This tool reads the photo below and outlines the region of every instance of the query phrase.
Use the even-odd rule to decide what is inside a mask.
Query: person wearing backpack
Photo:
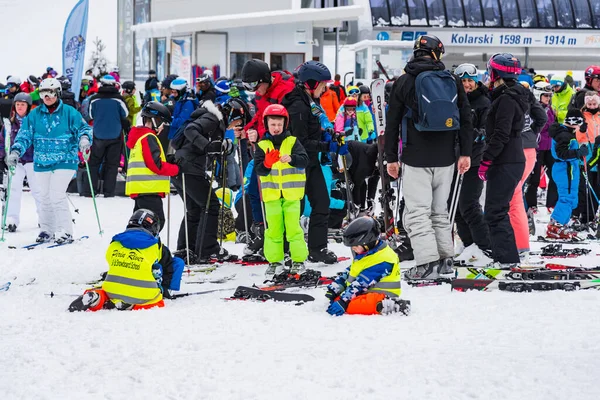
[[[525,125],[526,115],[529,111],[529,91],[516,81],[521,69],[521,62],[510,53],[501,53],[491,56],[486,68],[490,78],[490,83],[492,104],[488,115],[486,127],[486,148],[483,154],[478,173],[481,180],[487,181],[485,207],[485,220],[489,226],[493,261],[490,266],[496,268],[504,268],[514,266],[520,262],[515,236],[509,216],[510,202],[523,175],[526,159],[521,135]]]
[[[414,57],[405,67],[406,73],[395,82],[391,91],[385,133],[385,152],[388,174],[395,179],[399,177],[398,147],[402,146],[404,210],[404,226],[413,245],[416,266],[407,271],[405,275],[407,279],[433,279],[452,274],[454,250],[451,225],[448,221],[447,201],[450,193],[456,162],[459,173],[463,174],[469,170],[473,139],[473,130],[470,105],[460,79],[445,70],[445,65],[439,60],[445,51],[443,44],[436,36],[422,35],[417,38],[413,47]],[[458,161],[455,146],[458,138]],[[398,137],[402,127],[402,137]]]

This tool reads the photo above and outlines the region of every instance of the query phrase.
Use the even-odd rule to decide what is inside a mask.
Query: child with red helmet
[[[284,232],[289,244],[292,266],[289,272],[293,274],[303,273],[305,269],[304,263],[308,255],[308,249],[304,237],[304,233],[300,225],[301,201],[304,197],[306,180],[305,169],[309,163],[309,158],[303,146],[288,130],[289,117],[286,108],[278,104],[273,104],[266,108],[263,115],[266,132],[256,148],[254,159],[256,172],[259,178],[261,196],[264,206],[266,225],[264,245],[264,254],[269,264],[265,275],[269,279],[283,272],[284,268]]]

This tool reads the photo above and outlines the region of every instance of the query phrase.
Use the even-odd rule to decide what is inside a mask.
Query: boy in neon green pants
[[[259,178],[262,201],[264,202],[267,226],[265,233],[264,254],[269,264],[265,275],[267,279],[271,279],[276,275],[281,274],[284,269],[284,232],[289,244],[291,258],[293,263],[289,273],[294,274],[302,274],[305,269],[304,263],[308,255],[307,245],[304,238],[304,233],[300,225],[301,201],[304,197],[306,177],[304,169],[308,166],[309,159],[307,153],[300,143],[287,129],[289,118],[287,111],[284,107],[278,104],[274,104],[267,107],[263,114],[265,127],[267,131],[256,148],[254,157],[256,173]]]

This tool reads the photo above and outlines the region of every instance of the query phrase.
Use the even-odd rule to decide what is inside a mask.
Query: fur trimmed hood
[[[204,108],[219,119],[219,121],[223,121],[223,116],[221,112],[218,108],[213,102],[209,100],[206,100],[201,103],[201,108]]]

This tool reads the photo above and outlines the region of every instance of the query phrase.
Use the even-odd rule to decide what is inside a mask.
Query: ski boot
[[[548,238],[562,240],[572,240],[577,238],[577,233],[568,227],[558,223],[554,220],[551,220],[547,227],[546,235]]]
[[[212,264],[215,260],[220,263],[225,262],[233,262],[238,260],[238,256],[231,254],[224,248],[220,248],[218,252],[213,253],[207,257],[199,257],[197,264]]]
[[[184,261],[185,265],[193,265],[198,263],[198,256],[191,250],[189,250],[189,261],[187,258],[188,254],[188,251],[185,249],[181,249],[174,252],[173,256],[181,258]]]
[[[55,243],[58,244],[62,244],[71,243],[74,241],[72,235],[68,233],[64,232],[57,232],[55,236]]]
[[[518,263],[502,263],[497,261],[493,261],[485,266],[484,268],[493,269],[508,269],[517,268],[521,265]]]
[[[46,243],[52,241],[54,237],[50,233],[43,231],[42,232],[41,231],[36,239],[37,244],[38,243]]]
[[[319,250],[310,250],[308,260],[315,263],[320,262],[327,264],[333,264],[338,262],[338,259],[336,255],[326,247]]]
[[[409,300],[405,300],[397,298],[386,298],[377,304],[376,309],[378,313],[383,315],[387,315],[400,312],[404,315],[409,315],[411,308],[411,303]]]
[[[252,255],[256,253],[263,248],[264,244],[264,223],[254,223],[252,224],[251,230],[255,237],[250,241],[250,243],[246,245],[243,251],[245,255]]]
[[[17,228],[16,224],[8,224],[7,227],[8,232],[14,233],[15,231],[16,233]]]
[[[251,241],[251,235],[249,231],[247,235],[246,230],[236,230],[236,237],[235,244],[240,243],[249,244]]]
[[[293,262],[289,272],[292,275],[300,275],[306,272],[306,267],[304,263],[305,262]]]
[[[268,280],[273,280],[274,278],[275,277],[280,275],[284,273],[284,266],[283,264],[279,262],[274,262],[276,263],[270,263],[265,272],[265,279]]]
[[[419,265],[409,269],[404,274],[404,279],[408,281],[428,280],[433,281],[446,279],[450,277],[449,275],[455,271],[452,269],[453,262],[451,258],[446,259],[440,260]]]
[[[97,292],[93,291],[88,291],[88,292],[79,297],[71,303],[68,309],[69,312],[82,311],[87,311],[89,308],[98,306],[100,300],[100,296]]]

